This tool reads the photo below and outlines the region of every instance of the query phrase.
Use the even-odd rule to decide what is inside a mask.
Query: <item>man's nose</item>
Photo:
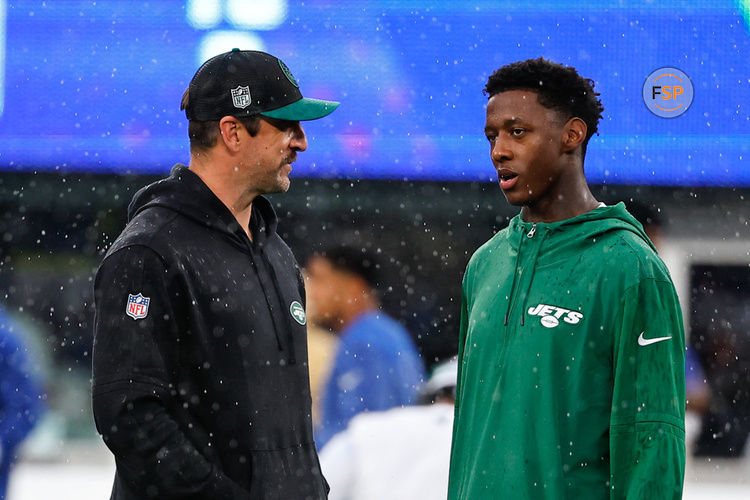
[[[293,129],[293,134],[292,139],[290,143],[291,148],[297,151],[305,151],[308,146],[306,135],[302,127],[301,123],[297,122],[296,126]]]
[[[499,137],[495,142],[492,148],[491,155],[492,160],[499,163],[507,161],[513,159],[513,152],[508,146],[507,142],[502,140]]]

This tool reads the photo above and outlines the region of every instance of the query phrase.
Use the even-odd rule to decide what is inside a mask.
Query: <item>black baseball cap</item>
[[[260,115],[284,120],[297,121],[315,120],[327,116],[339,106],[339,102],[303,98],[297,82],[288,68],[280,59],[261,51],[235,49],[211,58],[200,67],[192,79],[188,89],[188,105],[185,110],[188,119],[198,121],[216,121],[225,116],[233,116],[238,117]]]

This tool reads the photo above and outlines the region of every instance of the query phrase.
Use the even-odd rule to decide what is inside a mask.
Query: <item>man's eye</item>
[[[511,135],[515,136],[517,137],[522,135],[525,131],[524,129],[520,128],[515,128],[511,130]]]
[[[491,143],[495,141],[496,137],[496,135],[486,135],[487,140]]]

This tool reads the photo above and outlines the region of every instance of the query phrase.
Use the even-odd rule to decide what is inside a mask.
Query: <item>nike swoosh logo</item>
[[[672,338],[671,336],[664,337],[660,337],[648,339],[644,338],[644,335],[645,331],[639,335],[638,340],[638,344],[641,346],[645,346],[666,340],[668,340]]]

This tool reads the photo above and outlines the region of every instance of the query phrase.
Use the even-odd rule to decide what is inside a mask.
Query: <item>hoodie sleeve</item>
[[[180,429],[169,409],[175,406],[177,394],[170,382],[170,361],[174,356],[178,335],[168,285],[168,271],[156,253],[146,247],[132,246],[122,249],[107,257],[98,271],[95,283],[95,333],[93,357],[93,406],[95,423],[106,444],[115,456],[119,481],[140,498],[189,499],[202,498],[229,499],[249,499],[250,495],[202,455]],[[128,302],[131,295],[135,298],[133,303]]]
[[[684,367],[685,357],[685,344],[681,313],[676,293],[668,277],[644,279],[625,291],[616,317],[613,359],[614,381],[610,428],[610,499],[664,500],[681,498],[685,464],[684,423],[685,395]]]

